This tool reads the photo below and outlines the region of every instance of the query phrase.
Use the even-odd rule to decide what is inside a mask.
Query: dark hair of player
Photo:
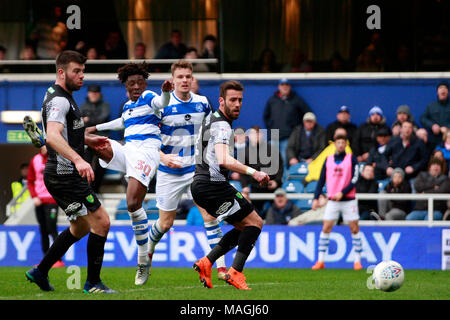
[[[171,71],[172,75],[173,75],[176,69],[189,69],[192,71],[193,71],[193,67],[192,63],[186,61],[181,59],[177,62],[172,64],[171,69]]]
[[[74,62],[80,64],[85,64],[87,58],[79,52],[70,50],[66,50],[64,51],[63,51],[57,56],[55,61],[56,65],[56,70],[61,69],[66,70],[70,62]]]
[[[227,90],[230,90],[243,91],[244,89],[243,85],[238,81],[234,80],[230,80],[225,82],[220,85],[220,91],[219,96],[225,99]]]
[[[143,62],[141,63],[129,63],[119,68],[117,72],[118,72],[118,78],[122,83],[126,82],[129,76],[136,75],[142,75],[144,79],[148,79],[149,75],[149,64]]]

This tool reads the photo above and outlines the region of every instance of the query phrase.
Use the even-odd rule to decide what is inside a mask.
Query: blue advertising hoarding
[[[442,230],[450,227],[407,226],[403,227],[362,226],[361,231],[363,247],[362,262],[364,268],[384,260],[395,260],[401,263],[405,269],[441,269],[442,253]],[[246,267],[271,268],[310,268],[317,258],[317,248],[321,225],[292,227],[286,226],[265,226],[247,262]],[[158,245],[154,255],[153,267],[191,267],[193,262],[202,257],[210,250],[203,227],[185,226],[176,226],[166,234]],[[2,226],[0,228],[0,266],[31,266],[37,264],[42,257],[40,242],[40,234],[37,226]],[[112,226],[105,246],[104,267],[135,267],[137,250],[131,226]],[[354,255],[350,231],[347,226],[336,226],[330,236],[330,247],[325,261],[327,268],[352,268]],[[71,247],[64,257],[66,265],[86,266],[86,250],[87,236]],[[228,267],[232,262],[235,249],[225,256]],[[226,225],[222,228],[225,234],[231,227]],[[61,231],[66,227],[59,227]]]

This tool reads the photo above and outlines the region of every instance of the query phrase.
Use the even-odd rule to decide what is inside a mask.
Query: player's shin
[[[244,228],[239,237],[238,243],[238,247],[233,263],[232,267],[238,272],[242,272],[245,263],[259,236],[261,232],[261,228],[254,226],[248,226]]]
[[[218,221],[214,220],[215,221],[206,222],[204,223],[206,231],[209,246],[210,246],[211,250],[219,243],[223,236],[221,228]],[[220,256],[216,261],[217,268],[226,268],[225,260],[225,256]]]
[[[144,209],[142,207],[136,211],[129,214],[132,222],[132,226],[135,237],[137,243],[138,253],[138,264],[147,264],[148,262],[149,242],[148,244],[149,234],[149,229],[147,215]]]
[[[149,254],[153,254],[155,250],[155,247],[159,242],[164,235],[165,233],[160,224],[159,218],[156,222],[154,222],[150,229],[149,236]]]

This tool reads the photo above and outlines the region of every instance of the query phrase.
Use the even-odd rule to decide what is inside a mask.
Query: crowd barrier
[[[402,264],[405,269],[450,269],[450,227],[404,226],[361,226],[362,250],[362,264],[366,269],[383,260],[395,260]],[[321,229],[320,225],[298,226],[294,227],[269,225],[264,227],[246,265],[249,268],[310,268],[317,258],[318,241]],[[210,250],[204,228],[195,226],[174,226],[162,239],[157,246],[153,259],[153,267],[191,267],[196,260],[202,257]],[[8,226],[0,225],[0,266],[32,266],[40,262],[43,256],[40,245],[40,234],[37,226]],[[136,267],[137,247],[131,226],[111,226],[105,246],[104,267]],[[354,256],[350,231],[347,226],[337,225],[330,234],[330,247],[325,261],[327,268],[352,268]],[[66,265],[87,266],[86,253],[87,236],[69,248],[63,259]],[[226,254],[226,264],[230,266],[236,249]],[[227,232],[231,226],[223,225],[223,233]],[[59,232],[65,228],[60,226]]]

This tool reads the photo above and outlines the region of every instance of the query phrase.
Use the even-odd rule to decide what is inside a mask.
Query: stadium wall
[[[362,263],[365,268],[384,260],[395,260],[401,263],[405,269],[439,269],[450,268],[450,257],[448,251],[450,244],[450,227],[402,226],[361,226],[362,244],[363,242]],[[246,267],[271,268],[310,268],[317,258],[317,249],[318,239],[321,229],[320,224],[296,227],[280,226],[265,226],[248,260]],[[154,255],[153,267],[191,267],[194,262],[205,255],[209,250],[205,231],[203,227],[185,226],[175,226],[166,234],[158,245]],[[37,264],[42,257],[38,226],[0,226],[0,266],[31,266]],[[104,267],[135,267],[137,250],[131,226],[112,226],[105,246]],[[331,234],[329,252],[325,261],[328,268],[352,268],[354,255],[351,236],[347,226],[336,226]],[[70,248],[64,258],[66,265],[86,266],[86,248],[87,236]],[[231,266],[234,250],[226,255],[226,264]],[[222,231],[227,232],[231,227],[225,224]]]
[[[278,79],[285,76],[290,78],[293,88],[306,102],[316,114],[319,123],[324,126],[334,121],[339,106],[344,105],[350,106],[352,121],[358,125],[366,121],[369,109],[374,105],[378,105],[383,109],[389,126],[394,120],[397,107],[403,104],[409,105],[417,123],[426,106],[431,101],[436,100],[436,84],[443,79],[450,79],[450,73],[446,72],[439,73],[397,73],[353,74],[230,74],[213,75],[198,74],[201,94],[206,95],[212,103],[214,108],[218,107],[219,84],[225,80],[232,79],[240,79],[245,87],[244,105],[239,119],[233,125],[248,128],[255,124],[264,127],[262,116],[266,102],[274,93],[277,87]],[[46,90],[54,81],[54,75],[39,75],[4,75],[0,77],[0,111],[9,110],[40,110],[42,101]],[[104,97],[111,105],[111,119],[118,118],[122,104],[126,101],[125,90],[117,79],[115,75],[86,75],[86,85],[79,91],[74,93],[75,100],[80,104],[86,99],[87,85],[94,83],[101,85]],[[150,77],[148,88],[159,93],[162,80],[170,76],[166,74],[155,74]],[[18,125],[0,123],[0,143],[7,143],[7,133],[11,130],[21,130],[22,126]]]

